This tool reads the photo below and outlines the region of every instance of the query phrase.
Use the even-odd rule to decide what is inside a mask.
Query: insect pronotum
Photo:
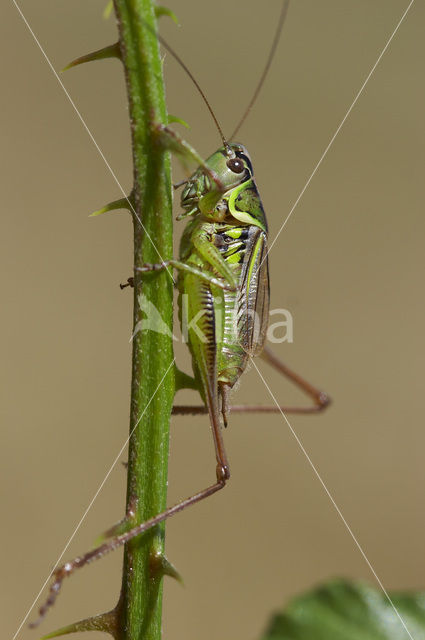
[[[166,126],[156,127],[165,146],[187,158],[198,160],[199,168],[182,184],[181,205],[183,212],[179,217],[189,219],[181,241],[179,258],[156,264],[146,264],[139,269],[144,272],[159,271],[171,266],[178,270],[179,305],[188,325],[188,345],[192,356],[194,379],[204,404],[200,406],[174,406],[173,414],[209,414],[216,456],[216,478],[213,484],[126,532],[113,537],[94,549],[56,569],[47,601],[39,608],[39,618],[32,626],[38,625],[54,602],[64,579],[85,565],[119,547],[164,520],[222,489],[231,475],[222,435],[222,425],[227,426],[229,410],[229,393],[244,371],[250,358],[259,355],[312,398],[312,406],[294,407],[232,406],[232,412],[254,412],[317,413],[328,405],[329,397],[279,361],[265,346],[269,312],[269,274],[267,254],[268,227],[265,213],[254,178],[252,162],[245,146],[231,141],[245,120],[260,91],[274,56],[288,8],[289,0],[282,2],[280,17],[267,62],[252,98],[230,139],[225,137],[215,115],[200,86],[182,60],[158,34],[159,40],[189,75],[200,93],[211,114],[222,140],[222,146],[205,161],[186,143]],[[194,330],[191,322],[195,317],[200,317]],[[182,309],[182,300],[187,301],[186,309]],[[128,278],[128,285],[133,286],[132,278]]]

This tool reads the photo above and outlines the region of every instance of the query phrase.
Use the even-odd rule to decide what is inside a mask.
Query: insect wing
[[[237,323],[238,340],[245,351],[251,356],[255,356],[261,353],[265,341],[268,326],[270,293],[267,248],[267,237],[265,232],[252,225],[249,231],[246,254],[247,258],[242,267],[240,290],[237,308],[238,312]]]

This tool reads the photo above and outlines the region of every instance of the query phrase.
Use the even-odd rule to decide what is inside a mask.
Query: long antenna
[[[276,31],[269,54],[265,67],[252,97],[245,111],[235,129],[229,139],[232,140],[245,121],[258,97],[270,68],[279,42],[282,30],[286,17],[289,5],[289,0],[284,0],[282,6],[278,22]]]
[[[207,107],[210,113],[217,128],[223,143],[223,146],[227,149],[229,149],[229,145],[223,133],[222,129],[214,112],[204,92],[196,79],[192,73],[187,66],[180,57],[173,49],[164,39],[159,33],[156,33],[156,36],[165,49],[171,54],[184,70],[192,81],[196,87]],[[150,26],[146,24],[146,26],[150,28]]]

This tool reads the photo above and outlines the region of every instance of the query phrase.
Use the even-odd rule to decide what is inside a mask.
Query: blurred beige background
[[[424,161],[424,4],[416,1],[270,254],[273,307],[287,307],[294,315],[294,343],[276,345],[277,354],[332,396],[335,404],[321,417],[291,417],[292,425],[387,589],[425,588],[424,529],[424,259],[423,177]],[[2,547],[0,608],[6,637],[12,637],[127,436],[129,396],[131,296],[117,286],[131,274],[131,223],[125,212],[89,220],[88,213],[121,194],[11,1],[3,3],[0,40],[2,75],[2,318],[2,425],[1,470]],[[334,575],[360,578],[375,584],[374,578],[281,416],[234,416],[225,435],[233,476],[226,491],[168,522],[167,554],[184,576],[185,586],[166,580],[164,605],[164,638],[177,639],[258,638],[270,613],[294,595]],[[250,148],[273,239],[408,4],[407,0],[293,0],[273,67],[260,99],[238,137]],[[168,4],[180,18],[180,28],[165,17],[160,29],[200,81],[229,135],[250,97],[266,58],[280,6],[279,0],[217,0],[207,4],[176,0]],[[108,60],[71,71],[61,77],[122,185],[129,190],[132,172],[123,77],[118,62]],[[74,57],[112,42],[116,36],[114,20],[101,20],[106,0],[20,0],[23,12],[57,70]],[[26,640],[115,604],[119,589],[121,552],[75,576],[64,588],[58,604],[38,633],[23,628],[18,638]],[[214,459],[207,419],[175,418],[172,427],[169,493],[170,503],[202,487],[214,477]],[[218,136],[194,87],[173,60],[166,56],[168,110],[191,123],[185,136],[205,157],[219,146]],[[98,533],[123,515],[125,471],[118,463],[66,554],[67,558],[89,548]],[[243,379],[236,400],[269,403],[268,393],[253,369]],[[296,392],[259,361],[262,372],[281,403],[300,400]],[[183,348],[176,348],[180,363],[190,366]]]

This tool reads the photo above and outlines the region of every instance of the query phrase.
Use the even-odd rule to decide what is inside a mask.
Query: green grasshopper
[[[269,310],[269,272],[267,254],[268,230],[266,216],[254,178],[251,160],[247,150],[243,145],[226,140],[206,97],[188,69],[164,40],[158,35],[159,40],[184,68],[195,83],[212,115],[224,144],[204,162],[194,150],[167,127],[158,125],[156,131],[164,146],[187,159],[195,159],[200,166],[184,183],[181,199],[182,214],[177,219],[189,219],[181,241],[179,260],[170,260],[157,264],[145,264],[139,271],[152,272],[174,267],[179,271],[178,281],[180,320],[188,325],[188,344],[192,357],[195,387],[199,390],[204,406],[175,406],[172,414],[209,414],[216,455],[216,479],[213,484],[135,527],[108,540],[96,548],[56,569],[48,599],[39,611],[41,620],[55,601],[64,579],[77,569],[101,557],[175,514],[215,493],[224,487],[230,476],[230,472],[222,435],[222,423],[227,426],[229,410],[229,393],[245,370],[250,358],[261,354],[265,360],[294,383],[313,399],[312,407],[293,407],[233,406],[233,412],[315,413],[326,407],[329,402],[328,396],[311,385],[281,362],[265,347]],[[267,63],[254,95],[235,132],[240,128],[259,92],[273,57],[289,3],[284,0],[276,34]],[[134,284],[130,277],[123,287]]]

